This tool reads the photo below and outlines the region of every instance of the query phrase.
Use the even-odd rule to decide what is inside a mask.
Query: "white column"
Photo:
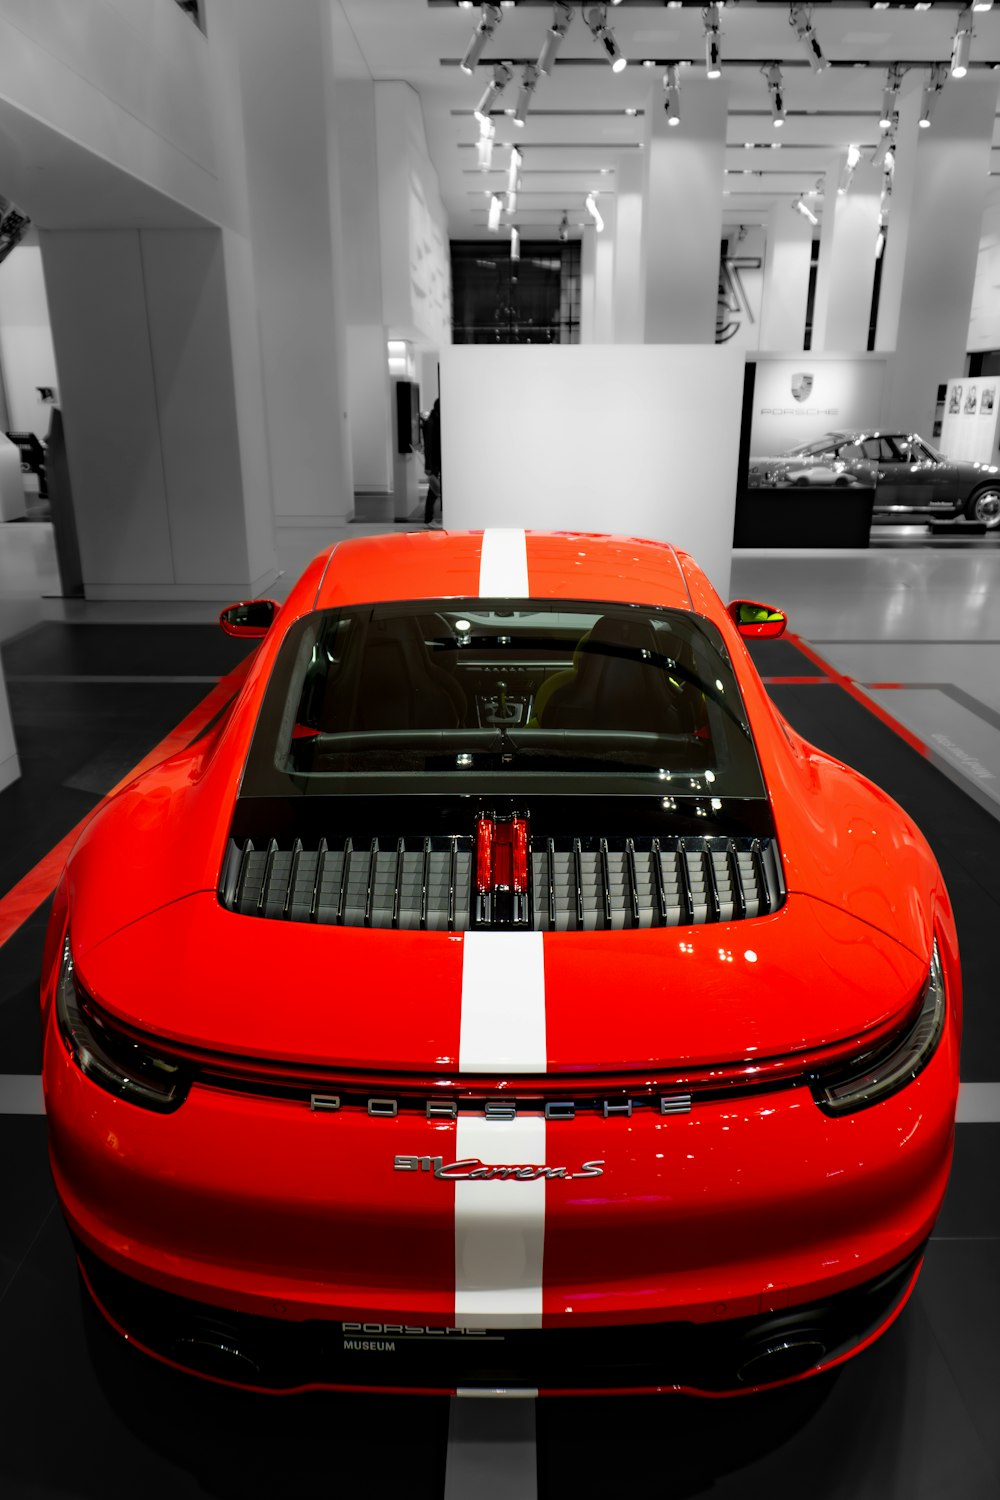
[[[617,168],[616,193],[614,272],[614,326],[616,343],[642,342],[644,334],[644,288],[642,248],[644,155],[636,150],[622,154]]]
[[[593,224],[586,224],[583,229],[581,239],[580,335],[580,344],[595,343],[597,233]]]
[[[255,362],[240,365],[239,349],[253,339],[253,301],[245,241],[241,258],[236,235],[227,250],[223,230],[40,231],[85,592],[89,598],[224,598],[269,586],[276,572],[266,479],[257,472],[261,436],[238,422],[241,403],[248,400]]]
[[[812,350],[856,353],[867,350],[875,267],[875,255],[883,177],[882,169],[865,160],[857,164],[850,187],[844,194],[839,193],[840,167],[827,172],[823,212],[823,225],[813,317]]]
[[[719,265],[722,230],[722,200],[719,187],[724,171],[728,86],[725,80],[683,80],[679,126],[669,128],[658,87],[651,89],[646,118],[649,134],[646,145],[647,172],[645,190],[645,340],[650,343],[714,343],[717,311]]]
[[[275,5],[272,0],[241,0],[228,6],[227,19],[236,37],[245,150],[245,169],[276,523],[315,525],[353,511],[350,436],[347,417],[346,334],[341,269],[342,255],[336,127],[333,109],[334,63],[329,10],[323,0],[298,0],[292,5]]]
[[[376,142],[375,85],[369,80],[339,79],[336,94],[336,115],[343,222],[350,230],[343,238],[343,280],[347,318],[346,372],[354,493],[364,495],[389,495],[393,490],[392,419],[380,255],[375,251],[382,239]],[[421,392],[422,405],[428,409],[434,397]]]
[[[616,203],[612,198],[599,199],[599,208],[605,228],[596,234],[595,255],[595,316],[594,341],[600,343],[611,343],[618,342],[615,318]]]
[[[808,293],[813,227],[805,217],[794,211],[782,200],[772,208],[767,221],[759,349],[791,352],[803,349]]]
[[[886,388],[881,421],[887,426],[905,426],[931,434],[938,383],[963,372],[988,173],[998,85],[997,73],[981,72],[945,82],[929,130],[919,130],[920,80],[913,76],[901,96],[897,159],[882,278],[876,349],[889,351]]]

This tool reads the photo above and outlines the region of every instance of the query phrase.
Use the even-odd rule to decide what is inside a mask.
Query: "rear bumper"
[[[278,1394],[325,1388],[421,1394],[557,1395],[684,1393],[716,1398],[787,1384],[839,1364],[873,1341],[898,1317],[916,1282],[923,1252],[911,1255],[883,1275],[820,1302],[789,1308],[781,1313],[698,1324],[682,1321],[616,1326],[528,1330],[439,1328],[323,1320],[298,1322],[227,1311],[158,1290],[119,1273],[78,1245],[79,1264],[87,1290],[108,1322],[134,1345],[171,1366],[223,1384]]]

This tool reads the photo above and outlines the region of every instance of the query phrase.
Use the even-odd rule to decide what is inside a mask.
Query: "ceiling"
[[[343,75],[410,82],[421,98],[430,154],[436,167],[452,239],[490,238],[486,223],[490,192],[505,190],[510,144],[523,153],[515,221],[525,238],[554,238],[564,211],[575,235],[589,218],[583,203],[588,192],[613,196],[619,163],[643,149],[649,110],[662,110],[664,65],[681,62],[681,114],[685,82],[705,79],[704,7],[625,0],[607,6],[607,19],[629,64],[615,75],[583,17],[592,0],[572,0],[573,18],[551,74],[541,76],[523,129],[511,117],[523,64],[536,62],[553,15],[551,0],[520,0],[503,8],[501,21],[471,78],[458,67],[479,20],[480,6],[466,8],[452,0],[334,0],[335,67]],[[878,123],[887,66],[897,62],[907,68],[901,89],[922,89],[930,65],[949,62],[960,3],[877,7],[867,3],[816,3],[805,8],[830,67],[815,73],[789,19],[789,4],[731,0],[721,9],[722,80],[729,99],[723,206],[724,228],[763,223],[772,207],[812,190],[829,167],[840,169],[852,142],[870,154],[882,136]],[[515,76],[493,110],[496,139],[491,170],[482,173],[477,166],[475,107],[499,59],[515,63]],[[1000,65],[1000,0],[995,11],[975,13],[970,73]],[[773,128],[769,92],[760,67],[775,60],[782,64],[787,119],[780,131]],[[995,131],[991,181],[1000,197],[1000,132]],[[961,80],[947,79],[945,88],[961,88]]]

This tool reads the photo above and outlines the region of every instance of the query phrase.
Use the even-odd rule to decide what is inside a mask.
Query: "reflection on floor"
[[[987,814],[1000,773],[1000,549],[881,547],[859,554],[736,554],[732,593],[781,603],[813,657],[784,641],[756,653],[764,678],[806,677],[806,683],[770,683],[777,705],[806,735],[863,769],[917,815],[944,867],[958,914],[967,992],[962,1108],[951,1187],[914,1299],[883,1341],[841,1371],[772,1396],[703,1403],[677,1397],[494,1404],[325,1395],[288,1399],[250,1398],[188,1381],[142,1359],[107,1330],[78,1295],[72,1256],[48,1177],[44,1117],[38,1113],[37,973],[46,910],[38,910],[0,950],[0,1494],[2,1500],[214,1496],[231,1500],[315,1492],[478,1500],[607,1496],[626,1486],[640,1494],[742,1500],[806,1492],[817,1500],[995,1500],[1000,1490],[1000,1380],[994,1348],[1000,1323],[1000,1198],[995,1187],[1000,1138],[1000,1038],[994,933],[1000,925],[1000,820]],[[26,775],[0,796],[0,892],[17,879],[239,659],[239,648],[213,630],[208,605],[69,605],[39,595],[55,583],[42,527],[0,527],[0,639]],[[855,683],[934,753],[913,749],[863,705]],[[287,587],[315,539],[286,546]]]

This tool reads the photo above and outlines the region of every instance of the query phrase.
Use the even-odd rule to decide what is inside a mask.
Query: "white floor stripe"
[[[456,1181],[455,1188],[455,1321],[458,1326],[532,1328],[541,1326],[546,1181],[495,1180]],[[456,1159],[477,1158],[484,1163],[511,1165],[545,1165],[546,1127],[544,1117],[531,1116],[504,1123],[460,1115],[456,1130]]]
[[[482,597],[525,597],[529,591],[525,531],[517,529],[487,528],[484,532],[481,554],[479,592]]]
[[[531,1400],[508,1402],[452,1399],[450,1412],[444,1500],[537,1500],[537,1462],[535,1438],[535,1402]]]
[[[956,1119],[958,1123],[1000,1123],[1000,1083],[962,1083],[960,1090],[959,1102]]]
[[[131,675],[53,674],[8,674],[6,681],[17,683],[50,684],[100,684],[123,685],[144,684],[148,685],[177,684],[214,684],[220,680],[219,675]]]
[[[40,1115],[45,1113],[41,1079],[41,1075],[19,1074],[0,1074],[0,1114]]]

